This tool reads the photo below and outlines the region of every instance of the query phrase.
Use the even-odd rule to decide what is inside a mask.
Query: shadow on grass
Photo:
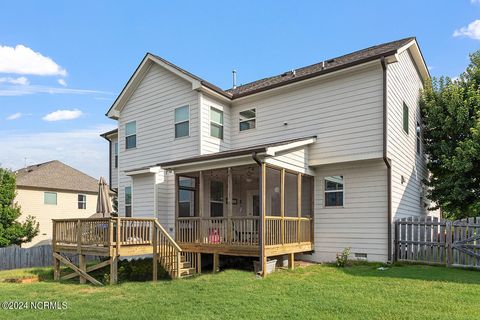
[[[387,265],[379,263],[356,263],[356,262],[346,267],[338,269],[351,276],[360,277],[391,278],[427,281],[444,282],[466,284],[476,284],[480,285],[480,271],[476,270],[472,270],[455,268],[449,268],[441,266],[435,266],[412,264],[398,263],[391,265]]]

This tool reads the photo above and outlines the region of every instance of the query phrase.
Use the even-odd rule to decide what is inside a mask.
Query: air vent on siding
[[[354,256],[355,254],[355,258],[357,258],[359,260],[367,260],[367,253],[355,253]]]

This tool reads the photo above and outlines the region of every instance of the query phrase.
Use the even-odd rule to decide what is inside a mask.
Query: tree
[[[427,166],[431,174],[425,182],[429,188],[427,197],[436,204],[436,208],[441,208],[444,217],[455,219],[469,217],[480,216],[480,58],[480,50],[470,56],[470,63],[465,72],[456,80],[442,77],[426,84],[421,96],[421,106],[424,128],[423,133],[428,161]]]
[[[0,247],[12,245],[19,245],[23,243],[31,241],[39,232],[39,225],[32,216],[28,216],[24,222],[20,222],[16,220],[21,216],[21,209],[14,201],[16,194],[16,180],[15,176],[11,171],[1,168],[0,169]]]

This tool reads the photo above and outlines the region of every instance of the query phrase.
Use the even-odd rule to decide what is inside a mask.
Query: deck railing
[[[259,243],[259,217],[233,217],[229,218],[223,217],[209,218],[191,217],[183,218],[185,217],[177,218],[176,231],[176,241],[180,243],[221,244],[236,245],[257,246]],[[285,217],[267,216],[266,219],[265,245],[278,245],[300,243],[311,242],[311,219],[306,217]]]
[[[196,243],[217,245],[221,244],[240,245],[258,245],[259,223],[259,217],[249,216],[251,217],[233,217],[229,218],[225,217],[206,218],[194,217],[183,217],[177,218],[176,229],[176,241],[180,243]]]
[[[290,217],[270,216],[266,216],[265,235],[265,245],[269,246],[291,244],[307,242],[311,242],[311,225],[312,221],[310,218],[302,217]]]

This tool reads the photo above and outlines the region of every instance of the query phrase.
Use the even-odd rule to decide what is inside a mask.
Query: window
[[[196,179],[191,177],[179,176],[178,179],[178,217],[191,217],[196,216]]]
[[[115,143],[114,146],[114,167],[117,168],[118,168],[118,143]]]
[[[403,129],[408,135],[409,131],[409,110],[408,106],[407,106],[404,101],[403,106]]]
[[[86,195],[80,194],[78,196],[78,209],[86,209]]]
[[[221,181],[213,181],[213,179],[210,183],[210,216],[213,217],[222,217],[223,215],[223,182]]]
[[[242,131],[248,130],[256,127],[256,109],[254,108],[250,109],[239,112],[239,130]]]
[[[290,172],[285,172],[285,186],[284,198],[285,196],[284,203],[284,215],[288,217],[298,217],[298,175]]]
[[[136,121],[133,121],[126,124],[125,129],[126,149],[129,149],[136,148]]]
[[[125,216],[127,217],[131,217],[132,215],[132,188],[130,187],[125,187]]]
[[[210,133],[212,137],[217,137],[215,138],[223,139],[223,111],[217,109],[211,106],[210,111]]]
[[[176,108],[175,111],[174,121],[175,123],[175,138],[185,137],[189,136],[189,106],[181,106],[183,107]]]
[[[325,207],[338,206],[344,206],[344,180],[343,176],[331,176],[329,177],[325,177]]]
[[[416,127],[416,148],[417,154],[420,154],[421,150],[421,127],[419,122],[417,122]]]
[[[44,204],[55,205],[57,205],[57,193],[53,192],[44,192]]]

